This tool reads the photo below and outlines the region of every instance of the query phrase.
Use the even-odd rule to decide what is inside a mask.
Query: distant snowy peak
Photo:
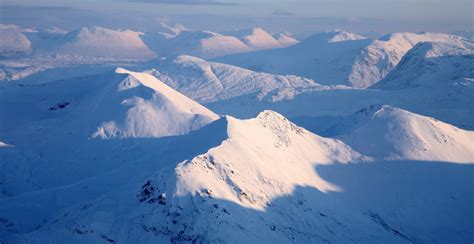
[[[160,26],[169,32],[171,33],[169,34],[179,35],[181,32],[186,31],[190,31],[190,29],[189,29],[184,26],[180,24],[169,25],[165,23],[160,23]]]
[[[471,64],[474,63],[474,50],[464,48],[459,45],[448,43],[443,43],[423,42],[418,44],[409,51],[398,64],[392,72],[388,74],[385,78],[373,86],[373,88],[389,90],[400,89],[414,88],[422,86],[442,89],[447,86],[451,86],[459,82],[463,82],[464,79],[469,79],[474,77],[474,69]]]
[[[313,88],[324,89],[324,87],[309,79],[295,76],[283,76],[257,72],[230,65],[211,62],[191,56],[182,55],[172,59],[167,59],[151,65],[149,72],[175,89],[192,98],[202,103],[218,101],[246,95],[254,95],[260,100],[269,100],[274,101],[290,99],[301,90]]]
[[[251,49],[235,37],[222,35],[217,33],[207,32],[212,35],[208,38],[200,40],[200,46],[201,56],[205,58],[209,58],[226,55],[228,54],[244,52],[251,51]]]
[[[39,31],[43,31],[47,33],[54,34],[67,34],[67,31],[64,30],[54,26],[53,27],[47,28]]]
[[[348,32],[341,30],[337,30],[331,33],[334,35],[327,41],[330,42],[337,42],[354,40],[358,40],[367,39],[367,38],[357,34]]]
[[[384,36],[378,39],[378,41],[383,42],[387,42],[393,44],[397,43],[401,46],[406,45],[413,46],[420,42],[435,42],[448,43],[462,47],[467,48],[472,48],[474,44],[470,42],[465,38],[455,35],[440,33],[433,33],[427,32],[419,33],[401,32],[399,33],[392,33]]]
[[[226,34],[237,37],[250,48],[254,50],[261,50],[286,47],[299,43],[289,32],[283,32],[273,35],[272,35],[261,27],[254,27],[256,28],[248,29],[236,30],[228,32]]]
[[[420,42],[413,48],[408,52],[404,58],[410,56],[418,56],[428,58],[433,58],[449,56],[453,56],[470,55],[474,54],[474,50],[462,47],[465,45],[458,45],[450,43],[436,42]]]
[[[131,31],[132,30],[117,31],[99,27],[85,27],[78,30],[67,33],[60,41],[57,45],[53,46],[51,52],[57,55],[65,55],[79,57],[113,58],[118,59],[131,59],[144,60],[154,58],[155,54],[150,50],[140,37],[143,33]]]
[[[275,38],[263,29],[258,27],[247,31],[242,32],[241,36],[239,36],[240,39],[251,48],[259,50],[264,49],[269,49],[274,48],[282,46],[281,45]]]
[[[239,66],[254,70],[278,74],[292,74],[313,79],[325,85],[346,85],[359,88],[369,87],[384,78],[395,67],[405,54],[419,42],[440,42],[458,46],[462,48],[472,49],[473,44],[464,38],[446,34],[436,33],[425,33],[421,34],[407,33],[395,33],[376,40],[367,39],[359,35],[342,31],[335,31],[316,34],[297,44],[286,48],[231,55],[216,59],[216,61]]]
[[[353,33],[352,33],[341,30],[335,30],[335,31],[319,33],[312,36],[301,42],[306,44],[305,45],[313,44],[330,43],[359,40],[368,39],[364,37]]]
[[[385,105],[376,110],[367,110],[376,112],[365,113],[366,117],[362,118],[358,116],[358,126],[352,131],[345,135],[338,137],[343,141],[349,145],[355,150],[366,155],[382,159],[392,159],[397,160],[401,159],[466,163],[474,163],[474,132],[461,129],[435,119],[416,114],[397,108]]]
[[[20,53],[24,53],[29,52],[33,49],[31,43],[25,35],[24,35],[19,27],[14,25],[0,25],[0,56],[9,56],[14,55]]]
[[[255,28],[248,30],[240,30],[228,32],[222,34],[210,31],[198,30],[191,30],[180,25],[170,26],[162,24],[164,31],[158,34],[147,33],[145,36],[146,41],[150,48],[154,50],[159,56],[169,57],[181,55],[190,55],[202,58],[214,58],[227,55],[253,51],[257,50],[279,48],[295,44],[297,41],[288,34],[282,34],[278,40],[261,28]]]
[[[101,118],[108,120],[101,123],[92,137],[107,139],[119,137],[119,138],[134,137],[159,137],[184,134],[197,129],[217,119],[218,115],[190,99],[172,89],[151,75],[143,73],[132,72],[118,67],[114,73],[122,75],[117,84],[111,83],[112,88],[106,89],[101,96],[104,97],[99,104],[99,113]]]
[[[352,71],[349,77],[349,81],[357,87],[368,87],[376,83],[385,77],[400,61],[407,52],[417,44],[421,42],[435,42],[446,43],[464,48],[473,49],[473,43],[471,43],[464,38],[452,35],[439,33],[423,33],[419,34],[411,33],[392,33],[372,42],[366,47],[359,52],[354,62]]]
[[[281,45],[281,46],[286,47],[294,45],[300,42],[292,36],[291,33],[285,32],[281,32],[283,33],[279,33],[273,36]]]
[[[153,50],[160,56],[170,57],[183,54],[201,57],[204,58],[212,58],[230,54],[252,51],[249,47],[236,37],[223,35],[209,31],[197,31],[183,30],[177,35],[160,40],[150,40],[149,43]]]

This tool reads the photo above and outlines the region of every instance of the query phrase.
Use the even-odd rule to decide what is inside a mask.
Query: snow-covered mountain
[[[187,159],[164,161],[147,157],[103,174],[66,186],[0,199],[1,232],[7,241],[34,242],[45,240],[78,242],[251,242],[272,241],[295,242],[371,242],[381,240],[400,243],[444,241],[461,242],[470,238],[474,224],[469,215],[472,194],[471,189],[473,168],[469,165],[409,161],[373,162],[338,140],[322,138],[294,125],[282,116],[272,111],[264,111],[255,119],[241,120],[226,116],[179,141],[185,145],[194,140],[207,144],[211,135],[223,135],[203,153],[196,153]],[[138,148],[122,148],[131,160],[142,154],[138,150],[144,144],[137,144]],[[186,147],[178,151],[185,154],[192,148]],[[178,153],[169,147],[168,154]],[[430,205],[417,199],[429,200]],[[159,149],[148,154],[156,155]]]
[[[158,137],[185,134],[190,131],[198,129],[219,117],[207,109],[164,84],[151,75],[133,72],[122,69],[117,69],[115,73],[124,74],[128,76],[118,84],[116,91],[112,90],[112,94],[103,94],[104,112],[112,113],[111,120],[102,123],[92,137],[108,138],[123,137]],[[126,112],[126,118],[122,121],[123,113],[120,109],[113,109],[114,105],[108,102],[117,103],[116,93],[123,93],[127,98],[119,97],[120,102],[116,105],[129,107]],[[141,97],[137,97],[138,93]],[[116,113],[117,110],[121,112]]]
[[[230,65],[211,62],[191,56],[182,55],[172,59],[167,59],[148,65],[151,69],[145,71],[154,75],[168,85],[189,97],[199,102],[206,103],[219,101],[247,95],[251,95],[260,100],[264,99],[272,101],[285,100],[293,98],[296,94],[300,93],[306,89],[330,89],[327,87],[321,86],[312,80],[295,76],[282,76],[256,72]]]
[[[151,75],[131,72],[123,69],[98,75],[78,77],[43,84],[25,85],[9,84],[1,89],[0,117],[10,119],[2,121],[0,128],[0,135],[6,136],[1,140],[16,147],[0,151],[0,167],[10,169],[8,175],[1,175],[9,180],[2,181],[2,190],[11,195],[29,191],[70,184],[85,177],[89,177],[127,162],[120,153],[113,156],[101,155],[99,148],[119,152],[125,145],[113,141],[131,141],[129,146],[133,147],[134,141],[148,141],[159,138],[181,135],[200,128],[219,118],[219,116],[164,84]],[[83,162],[102,162],[94,166]],[[90,152],[91,147],[97,147],[98,151]],[[57,175],[54,177],[45,177],[51,174]],[[22,184],[14,183],[21,180]]]
[[[286,33],[274,36],[260,28],[223,35],[207,31],[191,30],[180,25],[160,24],[153,33],[146,33],[89,27],[67,33],[57,28],[39,29],[0,25],[0,29],[14,30],[0,37],[8,50],[0,61],[0,81],[0,99],[0,243],[360,243],[470,243],[474,234],[474,177],[474,44],[462,37],[431,33],[396,33],[374,40],[340,30],[317,34],[300,43]],[[29,50],[10,52],[28,40]],[[234,54],[209,61],[201,58],[211,58]]]
[[[321,35],[327,37],[327,42],[338,42],[345,41],[358,40],[362,40],[367,39],[366,37],[353,33],[348,32],[343,30],[335,30],[332,32],[328,32]],[[320,38],[322,37],[317,37]]]
[[[218,62],[226,63],[258,71],[280,74],[289,74],[301,76],[313,79],[325,85],[334,84],[350,85],[356,87],[367,87],[376,83],[388,74],[408,51],[419,42],[443,42],[465,48],[472,49],[473,44],[461,37],[446,34],[430,33],[419,34],[409,33],[395,33],[376,40],[365,39],[358,35],[341,31],[317,34],[298,44],[284,49],[270,50],[241,54],[231,55],[215,59]]]
[[[141,37],[144,33],[127,30],[113,30],[100,27],[86,27],[70,32],[65,32],[58,29],[22,29],[16,26],[4,25],[0,29],[3,33],[0,39],[0,43],[5,52],[12,54],[23,52],[27,52],[33,55],[28,57],[30,64],[45,62],[53,62],[55,58],[59,64],[64,63],[95,63],[107,60],[112,61],[116,60],[127,61],[142,61],[154,58],[157,55],[146,46]]]
[[[164,29],[164,33],[167,33],[176,36],[180,34],[181,32],[185,31],[189,31],[191,30],[182,25],[177,23],[173,25],[171,25],[164,23],[160,23],[160,26]]]
[[[264,209],[273,198],[283,194],[290,194],[296,185],[312,186],[322,191],[338,190],[335,186],[318,177],[314,172],[313,168],[319,164],[344,163],[360,161],[367,159],[337,140],[319,137],[295,125],[282,116],[272,111],[264,111],[255,118],[247,120],[240,120],[230,117],[225,117],[227,138],[217,147],[211,149],[205,154],[199,155],[191,160],[180,163],[175,170],[177,176],[175,188],[165,194],[169,196],[192,195],[199,193],[207,194],[215,198],[232,202],[245,207],[256,209]]]
[[[283,47],[291,46],[296,44],[300,42],[299,41],[293,37],[291,33],[286,32],[282,32],[274,35],[273,36],[281,45]]]
[[[19,27],[14,25],[8,25],[0,24],[0,56],[11,56],[19,53],[23,53],[30,52],[32,48],[31,43],[25,35],[24,35]]]
[[[6,81],[19,80],[42,72],[55,73],[54,69],[63,68],[68,69],[72,66],[91,64],[102,66],[111,65],[122,65],[146,61],[156,56],[172,58],[184,54],[207,58],[216,57],[229,54],[254,51],[255,49],[248,46],[236,37],[207,31],[195,31],[178,24],[174,25],[161,24],[162,32],[154,32],[144,33],[129,31],[116,31],[99,27],[86,27],[69,33],[56,28],[35,30],[37,29],[22,29],[18,26],[4,25],[4,29],[17,35],[29,45],[25,46],[21,42],[15,41],[16,49],[24,51],[31,55],[10,59],[0,60],[0,81]],[[297,41],[288,33],[282,33],[279,37],[282,43],[278,47],[288,46]],[[6,34],[2,42],[11,49],[10,55],[19,53],[11,51],[15,48],[10,44]],[[81,67],[74,70],[84,70],[84,74],[90,73]],[[274,48],[269,46],[260,48]],[[259,39],[254,36],[255,41]],[[260,30],[257,34],[265,30]]]
[[[259,27],[243,30],[238,30],[228,33],[238,38],[251,48],[257,50],[271,49],[283,46],[279,41],[263,29]]]
[[[463,48],[455,45],[444,43],[430,43],[422,43],[418,44],[406,54],[393,71],[382,80],[371,87],[378,89],[391,90],[412,88],[423,87],[427,89],[444,89],[457,83],[469,83],[474,77],[474,50]]]
[[[216,62],[226,63],[261,72],[265,72],[284,75],[296,75],[313,79],[324,85],[332,85],[336,84],[349,85],[351,84],[345,79],[351,68],[351,62],[356,51],[366,45],[370,40],[360,40],[340,41],[344,34],[340,32],[332,32],[330,33],[323,33],[315,35],[293,46],[281,49],[267,50],[241,54],[231,55],[215,59]]]
[[[420,42],[433,42],[444,43],[468,49],[473,49],[474,44],[464,38],[452,35],[437,33],[422,33],[418,34],[410,33],[394,33],[374,41],[358,53],[358,54],[353,63],[353,67],[348,79],[357,87],[368,87],[376,83],[382,79],[393,70],[407,52]]]
[[[147,47],[140,37],[143,33],[131,31],[132,30],[118,31],[97,27],[84,27],[79,30],[73,31],[66,34],[58,41],[56,45],[52,46],[50,50],[46,50],[45,54],[50,55],[70,56],[74,57],[95,58],[126,59],[132,59],[141,60],[154,58],[155,54]]]
[[[249,47],[236,37],[224,35],[209,31],[199,31],[183,30],[172,36],[159,36],[150,34],[148,38],[145,36],[147,44],[160,56],[164,56],[166,57],[184,54],[206,58],[211,58],[231,54],[252,51]]]
[[[393,107],[385,105],[380,107],[374,107],[358,112],[364,116],[353,116],[357,119],[348,124],[346,122],[346,128],[353,128],[349,132],[344,135],[338,137],[357,151],[374,157],[395,160],[405,159],[431,161],[443,161],[465,163],[474,163],[474,151],[472,145],[474,145],[474,132],[460,129],[432,118],[419,115]]]
[[[233,54],[253,51],[258,50],[278,48],[289,46],[298,42],[288,33],[282,33],[277,39],[261,28],[257,28],[226,32],[223,34],[209,31],[191,30],[181,25],[169,26],[163,23],[161,27],[165,28],[164,32],[156,33],[147,33],[143,37],[148,46],[154,50],[159,56],[170,57],[184,54],[204,58],[213,58]]]

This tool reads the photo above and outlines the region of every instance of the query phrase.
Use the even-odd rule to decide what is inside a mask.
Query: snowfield
[[[88,27],[73,31],[27,28],[11,25],[0,25],[0,227],[0,243],[471,243],[474,235],[474,44],[463,37],[438,33],[394,33],[375,40],[340,30],[317,34],[300,42],[289,33],[271,33],[259,28],[217,33],[161,23],[156,33]]]

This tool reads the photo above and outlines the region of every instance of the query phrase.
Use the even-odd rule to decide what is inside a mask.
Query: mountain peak
[[[299,41],[298,40],[294,38],[292,34],[288,32],[282,32],[274,35],[274,38],[284,47],[290,46],[299,43]]]
[[[280,114],[274,111],[270,110],[265,110],[258,114],[257,118],[258,120],[264,127],[270,125],[278,125],[279,129],[287,130],[291,130],[295,131],[301,134],[304,130],[288,120],[287,118]]]
[[[469,65],[474,58],[474,51],[452,43],[434,42],[420,42],[407,52],[391,72],[379,82],[372,86],[372,88],[388,90],[396,90],[420,87],[433,87],[437,89],[444,89],[441,87],[448,87],[452,86],[465,78],[472,77],[472,69]]]
[[[332,32],[328,32],[333,36],[327,41],[330,42],[337,42],[353,40],[358,40],[367,39],[367,38],[357,34],[348,32],[343,30],[336,30]]]
[[[359,127],[339,138],[356,150],[366,155],[389,160],[417,160],[440,161],[466,163],[471,162],[474,156],[474,153],[470,147],[474,142],[474,132],[463,130],[430,117],[420,115],[395,107],[387,105],[383,105],[370,116],[370,113]]]
[[[433,58],[445,56],[452,56],[467,55],[474,54],[474,51],[466,48],[461,47],[457,45],[449,43],[435,42],[420,42],[411,49],[405,56],[411,55],[416,56],[414,55],[420,56],[426,58]]]
[[[256,49],[269,49],[277,47],[281,46],[280,45],[280,44],[275,38],[262,28],[258,27],[256,27],[248,31],[244,31],[240,33],[239,38],[246,44],[250,47]]]
[[[193,130],[198,129],[220,117],[206,108],[169,87],[151,75],[144,73],[133,72],[122,68],[117,68],[114,73],[126,76],[120,78],[116,84],[117,90],[105,89],[104,98],[99,105],[101,112],[102,122],[92,136],[92,138],[100,138],[105,139],[135,137],[159,137],[185,134]]]

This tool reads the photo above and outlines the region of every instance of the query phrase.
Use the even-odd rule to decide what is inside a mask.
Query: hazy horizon
[[[152,31],[156,29],[156,25],[162,22],[173,23],[180,23],[193,29],[206,29],[214,31],[221,31],[261,26],[271,31],[288,31],[299,34],[338,29],[343,29],[362,34],[369,32],[377,32],[381,34],[404,31],[417,32],[425,31],[450,33],[457,31],[472,31],[472,2],[461,0],[447,2],[426,0],[413,2],[401,0],[387,1],[379,1],[367,0],[357,2],[340,0],[334,1],[317,0],[313,1],[289,1],[285,0],[273,1],[262,0],[256,1],[237,1],[187,0],[174,1],[166,0],[129,0],[113,1],[105,0],[71,1],[66,2],[56,0],[46,1],[13,1],[7,0],[2,3],[0,22],[4,24],[15,24],[25,27],[33,26],[43,28],[54,26],[67,30],[71,30],[87,25],[94,25],[112,28],[129,28],[144,31]]]

